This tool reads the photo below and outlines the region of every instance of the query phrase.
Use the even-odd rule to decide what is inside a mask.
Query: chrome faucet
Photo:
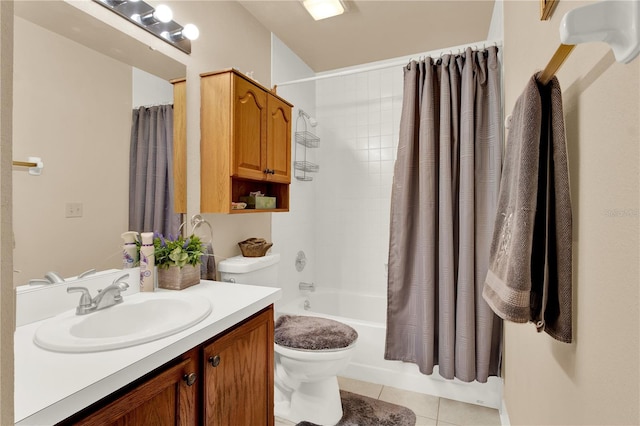
[[[65,279],[56,272],[50,271],[44,275],[44,279],[30,279],[28,283],[30,285],[53,284],[61,283],[66,282]],[[78,275],[76,279],[80,279],[85,277],[96,273],[96,269],[90,269]]]
[[[126,282],[122,282],[122,280],[128,278],[129,274],[128,273],[116,279],[108,286],[102,290],[98,290],[98,293],[95,298],[91,298],[89,290],[85,287],[67,287],[67,293],[79,292],[82,293],[79,303],[76,309],[76,315],[82,315],[86,314],[109,307],[122,302],[123,298],[121,292],[125,291],[129,286]]]
[[[44,279],[33,279],[29,280],[29,285],[48,284],[53,284],[65,282],[65,279],[62,277],[57,273],[53,271],[50,271],[45,274]]]
[[[300,282],[299,285],[299,290],[301,291],[305,291],[314,292],[315,290],[315,285],[314,283]]]

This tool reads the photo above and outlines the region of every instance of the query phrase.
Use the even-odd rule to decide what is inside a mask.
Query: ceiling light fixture
[[[303,5],[313,18],[316,21],[339,15],[344,13],[346,9],[344,3],[340,0],[303,0]]]
[[[169,7],[165,5],[159,5],[155,8],[141,0],[92,0],[154,35],[166,42],[188,54],[191,54],[191,40],[197,39],[199,35],[199,29],[193,24],[188,24],[183,27],[179,24],[173,21],[173,13]]]

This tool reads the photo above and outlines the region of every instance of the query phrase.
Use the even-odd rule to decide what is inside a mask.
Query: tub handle
[[[219,365],[221,360],[219,355],[217,355],[209,357],[209,362],[213,367],[217,367]]]

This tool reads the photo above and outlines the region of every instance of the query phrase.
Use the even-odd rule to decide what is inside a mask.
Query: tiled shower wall
[[[292,178],[290,188],[290,211],[286,213],[271,213],[273,252],[280,254],[281,258],[278,271],[280,286],[283,291],[282,297],[276,307],[285,304],[299,295],[298,282],[311,282],[315,280],[314,272],[316,264],[314,233],[315,203],[315,181],[303,182]],[[316,75],[301,59],[274,35],[272,35],[272,84],[311,77]],[[296,131],[296,126],[301,127],[304,122],[299,117],[299,110],[302,109],[311,115],[315,115],[316,96],[316,86],[314,81],[306,83],[278,86],[278,94],[293,104],[292,119],[292,130]],[[295,261],[298,251],[303,251],[308,259],[306,267],[301,271],[296,270]],[[292,162],[294,158],[294,153],[297,148],[292,136]],[[317,161],[310,157],[308,161]]]
[[[402,98],[403,72],[401,66],[392,68],[364,72],[318,80],[316,84],[316,117],[319,123],[317,132],[321,139],[315,158],[321,169],[315,177],[315,219],[314,228],[316,264],[315,273],[316,285],[366,293],[386,294],[386,266],[388,254],[390,199],[394,165],[397,148]]]
[[[303,281],[314,282],[317,286],[377,294],[386,294],[386,266],[388,253],[390,198],[400,121],[403,77],[402,65],[390,68],[316,80],[315,82],[278,86],[278,93],[295,104],[292,120],[293,130],[303,130],[304,121],[298,118],[298,110],[302,108],[317,119],[319,126],[306,128],[320,137],[320,148],[307,150],[307,160],[319,164],[319,173],[310,173],[314,181],[304,182],[292,178],[289,213],[272,214],[272,227],[273,251],[281,253],[279,280],[284,291],[281,303],[285,303],[298,295],[298,282]],[[290,49],[274,36],[272,45],[273,65],[272,73],[273,83],[295,80],[315,75]],[[295,256],[299,250],[304,250],[308,258],[307,268],[299,273],[295,268]],[[292,142],[292,159],[303,160],[302,147]]]

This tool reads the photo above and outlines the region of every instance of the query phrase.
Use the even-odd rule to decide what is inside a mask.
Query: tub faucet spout
[[[315,285],[314,283],[300,282],[299,285],[299,290],[302,291],[314,292],[315,290]]]

